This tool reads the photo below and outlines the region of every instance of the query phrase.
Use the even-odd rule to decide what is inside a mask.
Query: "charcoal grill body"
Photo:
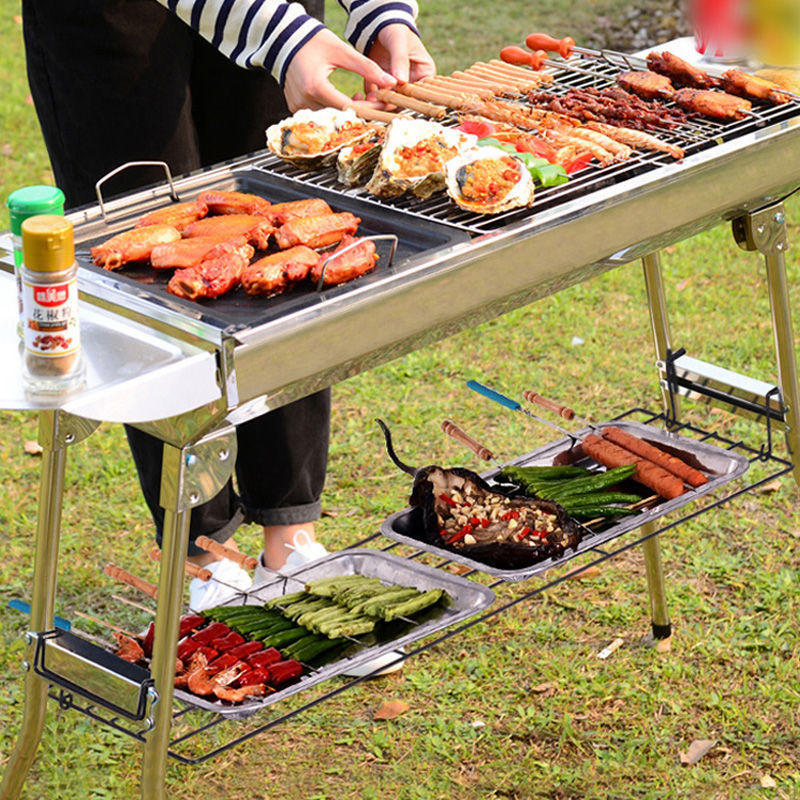
[[[190,510],[222,487],[236,459],[233,425],[384,361],[642,257],[657,357],[663,366],[670,358],[670,339],[657,250],[722,222],[732,221],[740,245],[765,255],[782,399],[780,416],[787,434],[796,480],[800,480],[800,408],[784,260],[787,241],[781,198],[800,186],[800,110],[687,157],[683,163],[666,163],[631,177],[482,232],[454,222],[453,227],[469,233],[433,248],[408,253],[391,268],[325,296],[275,302],[251,324],[217,318],[213,306],[188,309],[114,275],[81,269],[81,287],[85,300],[97,307],[96,338],[87,336],[87,348],[101,354],[102,335],[115,329],[115,320],[133,345],[146,334],[173,348],[172,355],[149,365],[147,373],[109,379],[98,366],[87,389],[62,404],[39,411],[43,456],[31,622],[33,633],[52,629],[62,494],[67,447],[91,434],[99,420],[129,422],[156,435],[165,443],[161,501],[165,516],[152,673],[156,700],[147,727],[141,797],[162,799],[171,717],[174,664]],[[274,162],[260,155],[175,181],[169,193],[161,186],[74,213],[79,246],[99,231],[108,236],[145,211],[164,205],[171,191],[185,200],[208,188],[241,188],[268,185]],[[41,734],[47,691],[46,682],[30,669],[26,676],[26,709],[19,744],[7,767],[0,793],[2,800],[18,797]],[[645,542],[654,634],[669,635],[669,625],[657,538]],[[20,387],[11,386],[2,398],[5,408],[32,408]],[[674,417],[677,412],[677,391],[668,383],[665,397]],[[405,222],[396,210],[385,212],[385,223]],[[169,378],[175,391],[165,399],[162,380]],[[16,344],[2,356],[9,365],[16,356]]]

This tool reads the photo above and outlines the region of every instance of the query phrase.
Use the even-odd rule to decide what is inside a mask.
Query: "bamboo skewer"
[[[194,578],[198,578],[203,581],[206,582],[212,578],[212,574],[210,570],[198,566],[188,561],[186,561],[184,565],[185,572],[190,576]],[[151,559],[157,562],[161,562],[161,552],[159,548],[155,547],[150,552]]]
[[[117,581],[132,587],[140,591],[154,599],[157,599],[158,593],[158,588],[154,585],[140,578],[113,564],[109,563],[104,567],[105,574]]]
[[[75,611],[75,615],[100,625],[109,629],[120,633],[131,638],[137,638],[137,634],[125,629],[83,612],[79,611]]]
[[[148,607],[123,596],[115,594],[111,594],[112,599],[113,599],[147,613],[155,617],[155,611]]]
[[[256,558],[247,555],[239,551],[226,547],[211,539],[205,536],[199,536],[195,541],[198,546],[210,552],[221,559],[226,558],[238,564],[243,568],[250,570],[255,569],[258,562]]]

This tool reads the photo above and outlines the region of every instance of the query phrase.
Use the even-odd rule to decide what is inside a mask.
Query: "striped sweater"
[[[282,86],[287,68],[297,51],[313,36],[325,27],[320,22],[307,14],[301,3],[282,0],[158,0],[232,61],[241,67],[267,69]],[[403,23],[417,33],[414,23],[418,11],[417,0],[337,0],[349,15],[344,37],[358,50],[364,53],[369,50],[381,29],[390,23]]]

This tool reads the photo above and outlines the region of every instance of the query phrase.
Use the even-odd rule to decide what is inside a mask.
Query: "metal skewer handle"
[[[195,540],[196,544],[221,559],[228,559],[236,563],[243,568],[250,570],[255,569],[258,562],[256,558],[224,546],[213,540],[205,536],[200,536]]]
[[[108,576],[117,581],[132,587],[155,599],[158,597],[158,587],[145,580],[133,575],[125,570],[111,563],[107,563],[104,568],[104,573]]]
[[[197,578],[205,582],[209,581],[212,577],[212,574],[210,570],[200,567],[186,560],[184,567],[186,574],[194,578]],[[159,548],[155,547],[151,549],[150,554],[151,559],[157,562],[161,562],[161,552]]]
[[[577,415],[574,410],[554,400],[547,398],[532,390],[523,390],[523,397],[528,401],[541,407],[551,411],[568,420],[574,420],[594,430],[598,430],[596,426],[588,420]]]
[[[451,420],[447,419],[442,422],[441,427],[443,432],[464,446],[484,461],[492,461],[499,467],[503,467],[496,460],[493,452],[468,434]]]

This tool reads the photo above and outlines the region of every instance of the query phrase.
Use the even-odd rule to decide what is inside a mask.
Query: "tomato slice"
[[[462,132],[475,135],[479,138],[484,138],[492,135],[496,131],[496,126],[488,122],[476,120],[468,120],[461,123],[456,129]]]
[[[517,139],[516,146],[517,152],[529,152],[541,158],[545,158],[552,163],[555,159],[556,151],[549,143],[538,137],[531,135],[526,135]]]
[[[586,152],[569,161],[563,165],[568,175],[588,166],[593,157],[590,152]]]

